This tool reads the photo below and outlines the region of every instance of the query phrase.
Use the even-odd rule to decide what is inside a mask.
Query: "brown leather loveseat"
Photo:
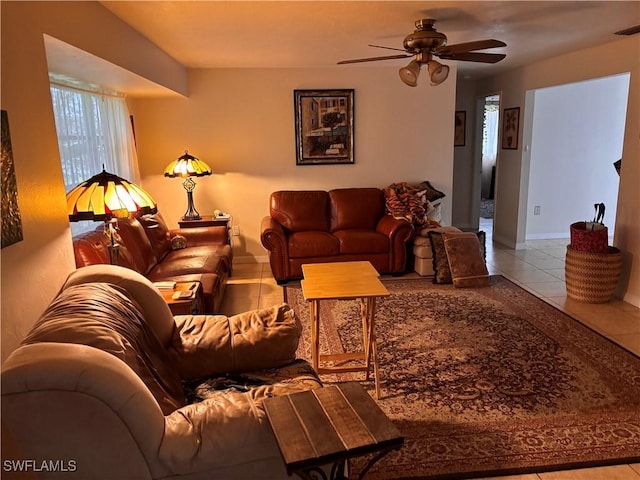
[[[261,225],[261,242],[268,252],[272,273],[279,284],[289,280],[302,278],[302,265],[308,263],[368,260],[382,274],[397,274],[405,271],[407,256],[407,244],[413,236],[413,226],[404,219],[398,219],[386,214],[384,192],[377,188],[345,188],[328,191],[276,191],[270,195],[270,215],[263,219]]]
[[[119,247],[118,264],[136,271],[152,281],[200,282],[202,286],[205,313],[214,313],[218,312],[232,267],[232,249],[228,242],[228,235],[226,227],[208,227],[169,229],[161,215],[158,213],[137,218],[119,218],[117,230]],[[76,267],[110,263],[109,246],[110,240],[104,232],[104,226],[99,226],[96,230],[74,237],[73,241]]]

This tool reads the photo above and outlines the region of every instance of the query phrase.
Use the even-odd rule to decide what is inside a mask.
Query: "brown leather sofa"
[[[3,363],[1,379],[2,433],[2,459],[26,465],[21,473],[6,466],[2,478],[140,480],[163,479],[222,480],[285,479],[289,478],[262,404],[268,398],[322,387],[310,364],[295,357],[302,326],[290,306],[282,304],[229,317],[221,315],[173,315],[160,294],[146,278],[131,269],[109,265],[95,265],[75,270],[21,344]]]
[[[118,218],[117,223],[119,249],[118,264],[136,271],[154,282],[166,281],[189,282],[200,282],[202,286],[205,313],[218,313],[227,282],[232,270],[233,251],[228,242],[228,234],[225,226],[169,229],[161,215],[158,213],[137,218]],[[73,242],[76,266],[79,268],[84,266],[110,263],[109,245],[110,241],[102,225],[94,231],[74,237]]]
[[[261,221],[261,242],[267,250],[273,275],[279,284],[290,280],[302,278],[302,265],[308,263],[368,260],[382,274],[397,274],[405,271],[407,258],[407,244],[413,236],[413,226],[404,219],[397,219],[385,213],[385,200],[383,190],[376,188],[347,188],[328,191],[276,191],[270,195],[270,214]]]

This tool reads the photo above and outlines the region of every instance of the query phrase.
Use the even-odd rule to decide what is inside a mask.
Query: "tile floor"
[[[487,234],[487,266],[491,274],[500,274],[581,321],[600,333],[640,356],[640,309],[615,298],[607,304],[582,304],[567,298],[564,281],[564,260],[568,239],[527,241],[527,249],[514,251],[491,242],[491,223],[481,218],[481,227]],[[228,284],[221,312],[228,315],[279,303],[283,300],[282,288],[275,282],[267,263],[234,264],[234,273]],[[496,477],[492,480],[640,480],[640,464],[595,468],[503,477]]]

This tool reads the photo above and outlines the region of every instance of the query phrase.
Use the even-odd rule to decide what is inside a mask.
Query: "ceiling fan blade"
[[[389,56],[373,57],[340,61],[336,64],[345,64],[358,63],[375,61],[384,60],[398,59],[405,58],[409,58],[414,55],[405,54],[403,55],[395,55]]]
[[[405,52],[407,51],[404,49],[391,47],[378,45],[372,44],[367,45],[370,47],[380,48],[398,51]]]
[[[506,54],[479,53],[475,52],[463,52],[458,54],[442,54],[438,53],[437,56],[442,59],[447,60],[452,60],[465,61],[487,63],[496,63],[500,61],[506,57]]]
[[[438,49],[435,49],[435,53],[452,54],[461,53],[485,49],[494,48],[505,47],[507,43],[493,39],[486,40],[475,41],[450,45],[446,45]]]

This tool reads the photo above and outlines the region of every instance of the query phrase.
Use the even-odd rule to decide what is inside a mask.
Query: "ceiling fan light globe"
[[[435,86],[439,85],[444,82],[447,78],[450,70],[449,66],[441,64],[434,60],[428,61],[428,65],[429,76],[431,81],[431,85]]]
[[[420,64],[414,60],[405,67],[399,68],[399,74],[402,81],[407,85],[412,87],[416,87],[420,71]]]

